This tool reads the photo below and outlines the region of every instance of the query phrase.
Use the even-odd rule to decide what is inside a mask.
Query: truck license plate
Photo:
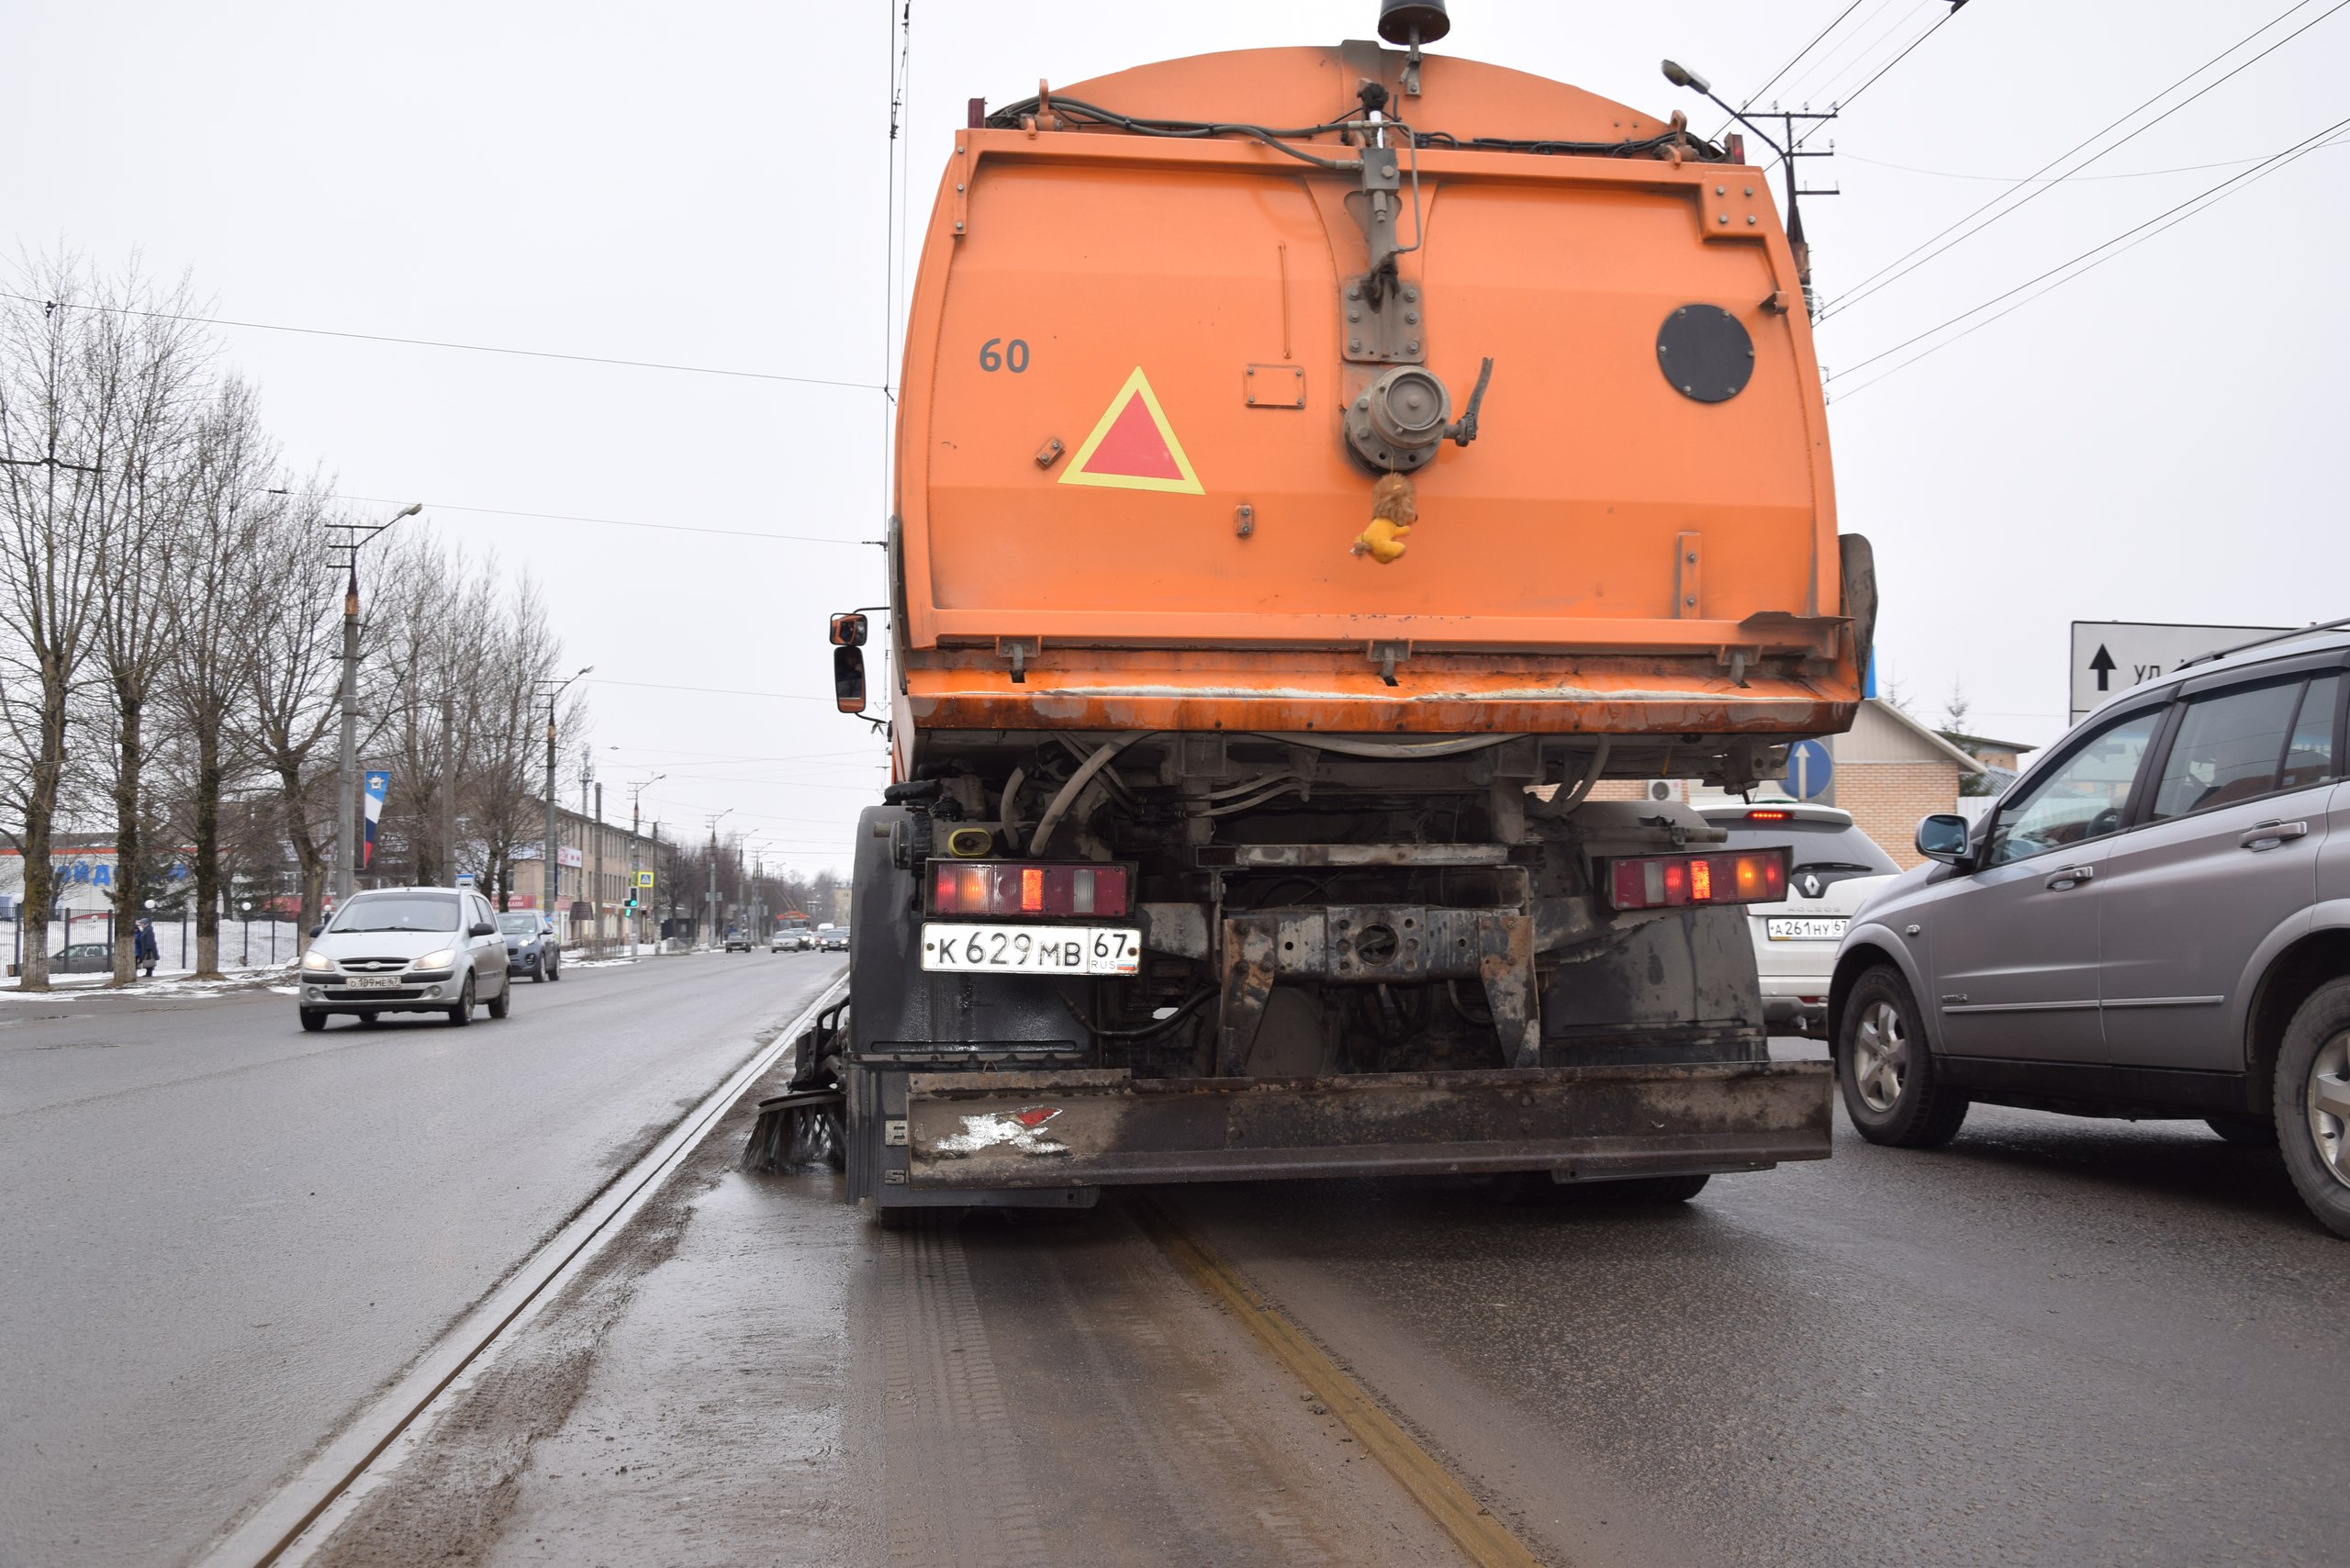
[[[387,990],[397,988],[400,983],[399,976],[345,976],[341,982],[347,989],[359,990]]]
[[[1771,918],[1766,921],[1766,936],[1773,941],[1794,940],[1841,941],[1846,933],[1848,921],[1843,918]]]
[[[928,971],[1024,973],[1059,975],[1131,975],[1136,972],[1140,951],[1139,931],[1114,927],[925,923],[923,928],[923,968]]]

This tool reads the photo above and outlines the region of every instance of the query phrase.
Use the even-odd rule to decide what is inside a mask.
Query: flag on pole
[[[364,870],[371,863],[373,850],[376,842],[379,819],[388,793],[389,771],[371,770],[364,775],[364,817],[361,865]]]

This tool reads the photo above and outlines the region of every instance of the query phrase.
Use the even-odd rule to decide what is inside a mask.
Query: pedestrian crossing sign
[[[637,871],[635,875],[635,885],[640,888],[651,888],[655,886],[655,872],[650,869]]]

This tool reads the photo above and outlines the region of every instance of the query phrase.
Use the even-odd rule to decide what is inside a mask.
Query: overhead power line
[[[1816,70],[1804,80],[1790,84],[1790,93],[1806,102],[1825,101],[1835,85],[1858,66],[1864,66],[1880,46],[1909,22],[1919,0],[1906,0],[1897,11],[1888,0],[1866,15],[1820,61]],[[1884,28],[1872,33],[1869,28],[1889,11],[1894,12]]]
[[[1841,150],[1837,156],[1846,161],[1931,177],[2016,185],[2056,182],[2073,178],[2083,182],[2134,180],[2223,168],[2237,168],[2266,162],[2266,155],[2165,168],[2098,174],[2061,175],[2045,177],[1982,174],[1930,169],[1868,158]],[[2350,137],[2321,143],[2320,148],[2350,145]]]
[[[2350,127],[2348,117],[2261,161],[2255,168],[2241,172],[2094,247],[1941,323],[1829,376],[1830,383],[1867,365],[1884,360],[2044,283],[2048,285],[1986,319],[1856,386],[1836,394],[1840,401],[1988,325],[2037,298],[2234,195],[2259,180],[2325,144],[2324,140]]]
[[[34,304],[205,325],[574,363],[859,390],[883,390],[878,384],[775,373],[531,349],[237,319],[74,302],[52,302],[19,293],[0,290],[0,297]]]
[[[1844,109],[1952,19],[1967,0],[1949,0],[1949,9],[1921,34],[1868,77],[1858,86],[1837,101],[1836,106],[1840,111]]]
[[[1766,93],[1866,0],[1851,0],[1833,19],[1741,102],[1740,113],[1751,109]],[[1734,119],[1726,121],[1710,140],[1718,140],[1722,132],[1734,123]]]
[[[588,523],[655,531],[689,532],[777,542],[858,546],[878,544],[883,542],[787,534],[697,525],[660,523],[580,515],[468,506],[430,500],[424,504],[430,510],[514,518]],[[391,498],[335,492],[334,498],[379,504],[394,504]]]
[[[717,689],[696,686],[666,684],[589,678],[586,684],[740,697],[816,702],[832,700],[812,694],[779,693],[733,689]]]
[[[2299,0],[2288,10],[2216,54],[2056,157],[2007,192],[2003,192],[1870,275],[1823,308],[1816,319],[1823,322],[1968,240],[2136,138],[2344,8],[2350,0],[2335,0],[2324,12],[2070,169],[2059,180],[2043,183],[1977,224],[1975,219],[2009,199],[2021,186],[2032,182],[2278,25],[2315,0]]]

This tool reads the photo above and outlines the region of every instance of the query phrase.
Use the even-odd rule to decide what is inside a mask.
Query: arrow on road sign
[[[2107,647],[2101,643],[2087,666],[2097,674],[2097,689],[2100,691],[2108,690],[2110,672],[2117,666]]]

